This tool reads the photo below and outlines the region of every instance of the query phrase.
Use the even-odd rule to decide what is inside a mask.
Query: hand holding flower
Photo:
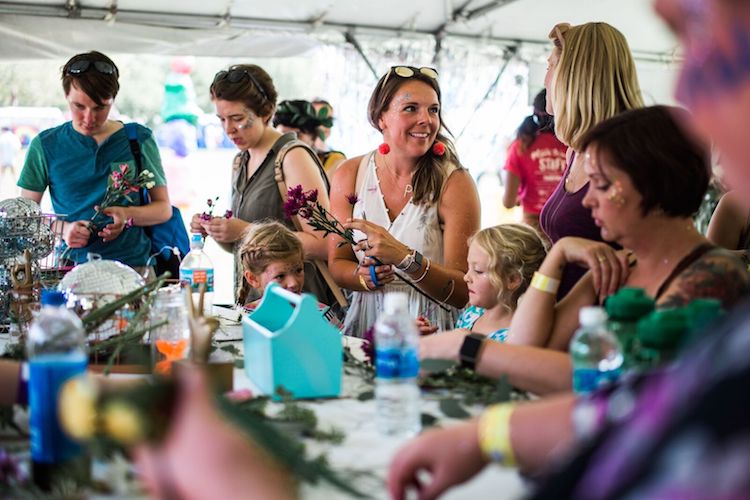
[[[208,221],[202,220],[200,224],[204,232],[220,243],[231,243],[239,240],[243,237],[249,226],[248,222],[232,217],[214,217]]]
[[[383,227],[368,221],[359,219],[349,219],[344,225],[347,229],[354,230],[358,230],[365,234],[366,239],[359,242],[356,246],[357,249],[363,251],[367,257],[375,258],[382,263],[394,265],[400,263],[405,256],[411,252],[408,247],[396,239]]]
[[[98,232],[98,236],[100,237],[106,242],[112,241],[118,238],[127,225],[128,220],[133,219],[128,216],[127,207],[114,206],[106,208],[101,212],[105,215],[110,217],[114,220],[105,226],[102,230]]]

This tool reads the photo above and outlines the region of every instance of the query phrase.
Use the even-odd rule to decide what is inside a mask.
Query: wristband
[[[552,294],[556,294],[560,285],[560,280],[545,275],[538,272],[535,272],[531,281],[530,285],[531,287],[543,292]]]
[[[491,407],[482,414],[479,421],[478,435],[479,443],[482,452],[487,459],[505,466],[512,467],[516,465],[510,437],[510,419],[514,409],[514,404],[510,403],[504,403]]]

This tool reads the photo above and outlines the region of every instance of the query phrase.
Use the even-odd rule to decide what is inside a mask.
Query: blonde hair
[[[540,267],[546,256],[546,246],[543,240],[535,229],[525,224],[512,223],[494,226],[481,230],[472,237],[469,243],[476,243],[490,257],[487,273],[491,283],[501,290],[499,298],[511,310],[515,310],[520,296],[527,290],[534,272]],[[508,297],[506,282],[514,273],[520,277],[521,281],[520,285]]]
[[[298,256],[301,262],[305,259],[302,244],[292,231],[282,224],[273,220],[254,224],[244,237],[240,246],[239,253],[243,271],[248,271],[254,275],[260,275],[272,262],[288,260]],[[251,287],[244,277],[238,298],[239,304],[244,304]]]
[[[595,125],[624,111],[644,106],[634,61],[627,42],[622,33],[609,24],[598,22],[572,26],[566,23],[557,24],[549,34],[560,57],[552,79],[551,90],[555,122],[555,133],[560,140],[577,151],[581,151],[581,140],[584,134]]]

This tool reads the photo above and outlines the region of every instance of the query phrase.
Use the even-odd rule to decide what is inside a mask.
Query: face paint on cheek
[[[607,200],[621,207],[625,205],[625,199],[623,193],[623,189],[621,181],[615,180],[612,185],[607,196]]]

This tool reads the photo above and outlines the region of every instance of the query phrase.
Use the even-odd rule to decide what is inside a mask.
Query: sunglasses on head
[[[386,75],[386,77],[383,81],[383,85],[384,87],[391,74],[395,74],[402,78],[412,78],[418,73],[434,80],[438,79],[438,73],[436,69],[429,67],[420,67],[420,68],[409,66],[392,66]]]
[[[117,71],[114,65],[108,62],[99,60],[93,61],[86,59],[80,59],[70,64],[66,72],[67,74],[78,75],[84,73],[93,67],[97,72],[108,75],[117,74]]]
[[[225,79],[234,84],[238,83],[246,78],[248,78],[265,100],[269,100],[269,99],[265,91],[254,76],[250,72],[245,69],[239,68],[235,68],[227,71],[223,70],[217,73],[212,84],[215,84]]]

